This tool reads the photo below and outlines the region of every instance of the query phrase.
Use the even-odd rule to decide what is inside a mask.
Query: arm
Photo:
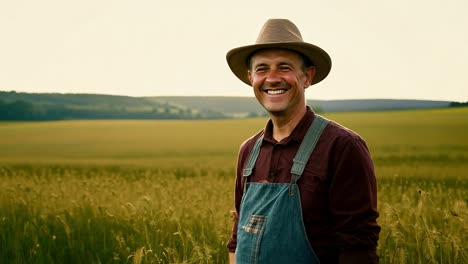
[[[340,150],[333,159],[333,173],[330,188],[330,209],[332,216],[332,223],[337,243],[340,248],[340,263],[378,263],[378,258],[376,252],[377,241],[380,228],[376,220],[378,216],[377,207],[377,199],[376,180],[372,161],[369,152],[365,143],[361,138],[355,137],[349,137],[340,142]]]
[[[229,254],[229,264],[233,264],[237,263],[235,261],[235,253],[231,252]]]
[[[237,245],[237,229],[239,218],[239,211],[243,193],[243,186],[241,178],[238,176],[236,177],[235,192],[234,196],[235,204],[235,210],[232,215],[233,220],[233,224],[231,236],[227,244],[228,249],[230,254],[230,261],[235,259],[234,258],[234,253],[236,249]]]
[[[229,252],[229,263],[235,263],[235,252],[237,244],[237,229],[239,217],[239,213],[243,192],[243,177],[242,173],[245,160],[245,153],[250,153],[246,149],[246,140],[241,146],[239,152],[237,164],[237,171],[236,175],[234,197],[235,211],[233,214],[233,220],[234,220],[231,237],[228,242],[227,245]]]

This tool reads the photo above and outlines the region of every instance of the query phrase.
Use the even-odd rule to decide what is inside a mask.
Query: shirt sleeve
[[[228,251],[232,253],[234,253],[236,249],[237,243],[237,228],[239,219],[239,215],[240,201],[242,198],[242,191],[240,186],[242,185],[238,182],[240,182],[239,177],[236,178],[235,191],[235,210],[233,214],[233,216],[234,224],[233,224],[231,236],[227,244]]]
[[[237,169],[235,185],[234,197],[234,201],[235,211],[233,215],[234,224],[233,224],[231,236],[227,244],[228,252],[234,253],[236,249],[237,243],[237,229],[239,217],[239,213],[243,192],[243,177],[242,172],[243,166],[245,159],[246,153],[250,153],[246,150],[247,141],[241,145],[239,152],[237,164]]]
[[[377,195],[375,174],[372,160],[366,144],[362,138],[350,136],[338,142],[339,148],[339,155],[335,155],[332,160],[333,164],[332,176],[329,193],[330,197],[330,211],[332,215],[332,225],[336,241],[340,250],[340,263],[378,263],[378,258],[376,253],[376,249],[380,228],[376,220],[378,216],[377,207]]]

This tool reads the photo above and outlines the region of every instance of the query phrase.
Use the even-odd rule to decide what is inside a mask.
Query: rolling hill
[[[266,116],[266,112],[253,97],[137,97],[91,94],[28,93],[10,92],[0,92],[0,120],[52,120],[75,119],[203,119],[226,118],[236,118],[262,116]],[[308,100],[308,105],[312,106],[318,112],[369,111],[415,109],[448,107],[454,103],[445,101],[376,99],[374,100]]]

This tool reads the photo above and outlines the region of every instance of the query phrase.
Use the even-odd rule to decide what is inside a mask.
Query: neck
[[[293,113],[284,116],[269,114],[273,125],[273,138],[279,142],[290,135],[294,129],[301,120],[306,113],[306,106],[298,109]]]

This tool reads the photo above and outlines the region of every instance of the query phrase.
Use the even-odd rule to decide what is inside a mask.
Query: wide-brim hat
[[[236,48],[229,51],[226,56],[227,62],[231,70],[240,80],[251,86],[248,76],[248,64],[247,60],[257,51],[270,48],[280,48],[295,51],[300,53],[309,59],[315,67],[316,71],[311,84],[315,84],[326,78],[331,69],[332,62],[329,54],[319,47],[303,41],[300,31],[292,22],[286,19],[269,19],[264,25],[259,34],[255,44]]]

